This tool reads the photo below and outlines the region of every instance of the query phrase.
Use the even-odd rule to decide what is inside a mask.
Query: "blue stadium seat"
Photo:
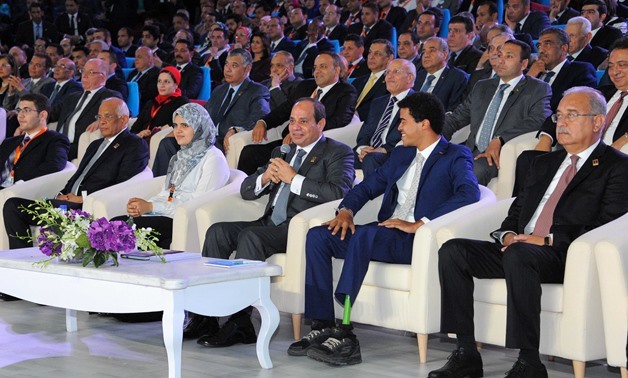
[[[566,24],[558,24],[556,25],[552,25],[552,27],[553,27],[565,30],[566,26]]]
[[[392,41],[391,41],[393,46],[393,50],[395,53],[396,56],[397,46],[397,42],[398,44],[397,37],[397,33],[396,28],[393,27],[392,30]]]
[[[340,52],[340,45],[338,40],[329,40],[334,46],[334,52],[337,54],[341,53]]]
[[[604,76],[605,70],[596,70],[597,80],[597,84],[599,85],[602,78]]]
[[[134,64],[135,58],[131,57],[125,57],[127,65],[127,67],[134,68]]]
[[[131,71],[132,71],[136,68],[132,67],[130,68],[122,68],[122,71],[124,75],[126,81],[127,79],[128,81],[128,77]]]
[[[200,92],[197,99],[202,100],[208,101],[210,97],[211,93],[211,79],[210,68],[205,66],[202,66],[203,72],[203,84]]]
[[[440,28],[438,36],[442,38],[447,38],[448,34],[448,27],[451,16],[449,9],[443,9],[442,11],[443,15],[443,19],[442,19]]]
[[[503,0],[499,0],[497,1],[498,17],[498,21],[500,24],[503,23],[504,7],[504,2]]]
[[[127,104],[131,115],[131,117],[137,117],[139,113],[139,90],[137,82],[127,82],[129,92],[127,100]]]

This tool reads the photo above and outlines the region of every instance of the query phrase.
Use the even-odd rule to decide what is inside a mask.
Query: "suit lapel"
[[[308,171],[317,163],[322,160],[323,155],[326,148],[326,139],[323,135],[318,142],[304,159],[298,171],[299,174],[303,176],[307,176]],[[291,153],[294,155],[294,153],[298,147]],[[289,158],[292,159],[292,157]]]
[[[599,168],[604,162],[602,156],[604,152],[608,146],[601,141],[593,151],[589,157],[578,171],[566,188],[564,193],[567,193],[577,186],[595,170]]]
[[[536,210],[555,175],[566,156],[566,150],[561,150],[554,153],[553,158],[546,164],[534,164],[535,173],[534,178],[538,179],[538,183],[534,183],[533,190],[530,190],[526,202],[530,204],[530,206],[523,206],[520,218],[522,220],[521,225],[522,230],[527,225]]]
[[[421,171],[421,176],[419,182],[419,187],[417,193],[417,199],[422,187],[426,181],[427,176],[434,165],[446,152],[448,143],[442,137],[428,158],[424,163],[424,165]]]
[[[450,70],[450,68],[446,66],[435,86],[432,92],[432,94],[437,95],[444,85],[448,74]]]
[[[496,123],[494,129],[495,131],[499,130],[500,125],[506,116],[510,107],[515,103],[527,85],[527,81],[524,76],[510,93],[503,107],[500,112]]]
[[[243,94],[249,86],[250,81],[251,80],[245,79],[235,95],[226,111],[225,110],[225,115],[228,113],[238,100]]]

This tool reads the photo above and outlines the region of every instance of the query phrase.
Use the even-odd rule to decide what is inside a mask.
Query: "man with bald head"
[[[77,157],[79,136],[86,130],[89,125],[93,123],[99,107],[103,99],[111,97],[116,97],[121,98],[121,94],[117,92],[105,88],[109,66],[108,62],[97,58],[88,60],[84,67],[82,74],[82,81],[83,91],[67,96],[67,100],[65,100],[53,109],[50,116],[50,122],[57,122],[57,130],[67,136],[71,143],[68,159],[71,160]]]
[[[53,67],[53,76],[57,83],[51,83],[47,85],[51,88],[44,88],[43,93],[52,93],[49,97],[51,107],[59,106],[71,95],[77,93],[82,92],[82,87],[74,78],[76,67],[73,61],[67,58],[60,58]]]
[[[157,96],[157,81],[160,69],[154,66],[153,57],[153,53],[148,47],[142,46],[135,51],[135,59],[134,63],[135,67],[129,74],[127,78],[127,82],[137,82],[140,95],[140,109],[143,108],[147,101],[151,100]]]
[[[148,164],[148,147],[142,139],[129,132],[126,126],[129,119],[129,111],[125,102],[118,98],[105,98],[97,107],[97,111],[90,119],[91,123],[96,117],[103,137],[93,142],[89,145],[76,173],[72,176],[56,198],[49,201],[56,207],[66,205],[68,209],[82,209],[83,196],[127,180],[141,172]],[[24,213],[20,208],[33,204],[32,200],[14,197],[6,202],[3,211],[6,229],[11,249],[28,247],[30,243],[25,240],[18,239],[12,236],[19,235],[26,235],[31,225],[36,225],[36,221],[29,215]],[[91,59],[86,66],[90,65]],[[91,67],[87,70],[96,69]]]

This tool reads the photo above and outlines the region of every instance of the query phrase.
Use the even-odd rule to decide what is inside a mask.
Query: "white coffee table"
[[[66,328],[69,333],[77,330],[76,310],[109,313],[123,313],[163,311],[162,328],[168,360],[169,377],[181,377],[182,326],[185,310],[200,314],[214,316],[227,316],[251,305],[257,308],[261,316],[261,325],[256,346],[258,360],[263,368],[273,368],[269,353],[269,341],[279,323],[279,312],[270,299],[270,277],[280,275],[282,271],[280,266],[267,264],[229,268],[205,267],[199,254],[185,253],[168,256],[169,262],[165,264],[158,261],[140,261],[121,259],[119,267],[103,266],[97,269],[92,266],[84,268],[79,264],[53,263],[44,268],[32,264],[45,257],[35,248],[7,251],[0,251],[0,292],[37,303],[66,309]]]

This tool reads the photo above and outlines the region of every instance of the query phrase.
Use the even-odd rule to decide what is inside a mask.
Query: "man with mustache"
[[[194,50],[193,42],[182,39],[178,39],[175,44],[174,55],[177,69],[181,72],[181,81],[179,85],[183,95],[191,99],[197,99],[203,83],[203,70],[192,62],[192,53]]]

